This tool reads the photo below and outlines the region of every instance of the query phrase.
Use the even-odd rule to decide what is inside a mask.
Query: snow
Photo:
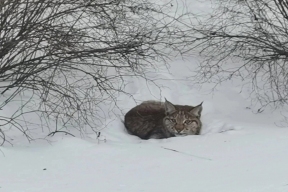
[[[261,113],[255,113],[248,108],[250,103],[232,82],[228,82],[219,87],[213,94],[207,94],[208,88],[197,89],[192,87],[189,81],[179,80],[181,75],[188,74],[186,67],[191,66],[191,61],[182,61],[178,60],[171,64],[171,74],[160,72],[156,73],[160,83],[168,88],[162,88],[161,95],[174,103],[196,105],[203,101],[203,130],[201,135],[172,138],[160,140],[153,139],[145,141],[128,134],[125,130],[120,118],[112,117],[106,121],[110,122],[102,131],[100,139],[85,139],[56,135],[48,142],[44,140],[37,140],[29,144],[24,139],[16,142],[13,147],[6,145],[0,148],[0,165],[1,181],[0,186],[1,192],[38,192],[63,191],[67,192],[118,191],[132,192],[137,191],[161,191],[232,192],[284,192],[288,191],[288,129],[274,124],[282,120],[279,110],[265,110]],[[137,102],[145,100],[160,98],[160,92],[157,87],[150,85],[148,88],[144,80],[134,79],[134,83],[126,87],[132,91]],[[123,99],[119,98],[119,106],[126,112],[136,104],[133,100],[127,100],[123,95]]]
[[[248,127],[244,129],[206,135],[143,141],[127,135],[127,139],[117,140],[109,139],[105,142],[95,143],[75,138],[65,138],[50,145],[31,145],[23,147],[0,148],[5,156],[1,156],[1,191],[19,191],[23,192],[50,191],[127,191],[219,191],[240,191],[259,191],[263,192],[282,191],[287,191],[287,175],[288,171],[287,162],[287,129],[258,128]]]
[[[146,100],[164,100],[164,97],[176,104],[182,104],[197,105],[204,100],[202,117],[203,125],[202,135],[197,136],[191,136],[163,139],[142,140],[135,136],[129,135],[122,124],[123,114],[117,111],[106,120],[106,126],[101,131],[100,139],[92,139],[93,135],[89,138],[81,138],[58,134],[51,138],[41,139],[29,143],[16,132],[12,142],[14,146],[7,144],[0,148],[0,192],[77,192],[81,191],[90,192],[112,192],[116,191],[131,192],[173,192],[178,191],[187,192],[288,192],[288,128],[279,126],[283,118],[281,109],[275,110],[267,108],[262,113],[257,113],[257,109],[251,105],[249,98],[249,90],[241,88],[241,82],[226,82],[220,85],[214,92],[210,92],[212,84],[205,84],[201,89],[193,85],[189,80],[185,79],[197,64],[197,59],[192,57],[185,61],[176,59],[171,64],[170,73],[163,71],[150,72],[145,75],[154,78],[157,84],[162,86],[161,90],[156,86],[141,79],[133,78],[127,79],[129,83],[125,89],[134,95],[134,100],[124,95],[120,95],[118,105],[125,113],[132,107]],[[9,113],[4,109],[0,113]]]

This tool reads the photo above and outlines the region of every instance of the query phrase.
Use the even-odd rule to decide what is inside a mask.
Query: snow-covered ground
[[[106,121],[110,122],[102,132],[100,139],[96,140],[83,139],[57,135],[53,136],[53,141],[37,140],[29,144],[25,139],[16,142],[12,148],[8,145],[1,147],[0,158],[0,192],[63,192],[96,191],[102,192],[119,191],[128,192],[145,191],[149,192],[163,191],[168,192],[172,191],[219,192],[288,192],[288,129],[275,125],[283,119],[279,111],[265,110],[261,113],[255,113],[250,107],[250,101],[246,97],[245,92],[239,93],[240,88],[229,82],[219,87],[217,91],[210,93],[204,87],[200,90],[193,87],[189,81],[179,80],[181,76],[189,74],[187,68],[198,62],[192,59],[186,62],[178,60],[171,64],[171,74],[162,72],[157,73],[157,78],[167,80],[159,80],[158,83],[164,85],[161,92],[161,98],[158,88],[152,86],[148,88],[145,81],[135,79],[128,87],[138,102],[149,99],[167,99],[174,103],[196,105],[203,101],[203,130],[201,136],[190,136],[157,140],[153,139],[145,141],[126,133],[120,118],[112,117]],[[119,105],[125,112],[135,105],[135,102],[124,97],[122,101],[120,97]]]
[[[197,105],[204,100],[202,113],[203,129],[201,135],[172,138],[158,140],[154,139],[142,140],[135,136],[130,135],[126,132],[122,123],[123,115],[119,114],[106,119],[107,126],[102,130],[100,139],[83,139],[57,134],[48,140],[38,140],[28,143],[25,138],[17,136],[13,147],[8,145],[0,147],[0,192],[112,192],[116,191],[131,192],[248,192],[288,192],[288,128],[281,126],[283,118],[281,110],[275,110],[267,108],[262,113],[257,113],[257,109],[251,105],[249,97],[249,90],[241,88],[241,82],[228,82],[224,83],[211,93],[210,89],[212,85],[206,84],[200,89],[184,78],[189,75],[197,64],[197,60],[192,57],[184,61],[177,59],[171,63],[170,73],[162,71],[147,73],[147,76],[157,78],[156,82],[162,86],[161,90],[143,80],[134,78],[126,80],[130,82],[125,89],[134,95],[135,101],[123,95],[119,97],[118,105],[125,113],[131,108],[145,100],[155,99],[164,101],[164,97],[175,104]]]

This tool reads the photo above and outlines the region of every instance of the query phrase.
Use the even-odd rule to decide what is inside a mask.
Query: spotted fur
[[[125,126],[128,132],[141,138],[142,139],[148,139],[152,138],[159,139],[173,137],[177,136],[194,135],[199,135],[201,130],[202,124],[200,119],[202,110],[202,103],[195,107],[186,105],[173,105],[170,101],[165,100],[165,102],[151,101],[146,101],[128,111],[125,116],[124,121]]]

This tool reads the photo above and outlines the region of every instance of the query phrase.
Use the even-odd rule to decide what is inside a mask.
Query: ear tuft
[[[164,102],[165,112],[166,116],[167,115],[171,114],[176,111],[176,109],[174,105],[165,98],[165,104]]]
[[[200,118],[201,117],[201,113],[203,109],[202,104],[204,102],[201,102],[201,103],[193,108],[190,112],[192,114]]]

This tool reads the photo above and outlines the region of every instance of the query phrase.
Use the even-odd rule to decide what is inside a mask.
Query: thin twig
[[[187,155],[192,156],[199,159],[207,160],[212,161],[212,159],[204,157],[202,157],[198,156],[183,152],[173,149],[167,148],[161,146],[161,148],[175,152]]]
[[[57,133],[64,133],[71,136],[75,137],[76,136],[68,132],[64,131],[54,131],[50,133],[46,136],[53,136]]]

